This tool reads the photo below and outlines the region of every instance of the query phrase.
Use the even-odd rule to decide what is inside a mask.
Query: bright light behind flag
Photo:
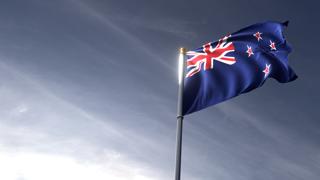
[[[144,176],[142,170],[136,167],[132,167],[124,163],[120,163],[116,161],[106,161],[105,164],[97,163],[93,163],[89,161],[83,161],[77,160],[71,157],[61,155],[30,152],[18,153],[19,152],[9,153],[0,151],[0,167],[1,171],[0,176],[0,180],[16,180],[20,179],[31,180],[92,180],[126,180],[130,179],[135,180],[154,180],[156,179]]]
[[[184,54],[183,54],[185,50],[182,48],[180,50],[178,66],[178,81],[179,85],[180,85],[184,77],[183,78],[183,73],[184,63],[183,65],[184,61]]]

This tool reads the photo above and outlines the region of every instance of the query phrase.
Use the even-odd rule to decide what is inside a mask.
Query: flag
[[[184,82],[183,99],[183,115],[189,114],[215,104],[222,102],[231,98],[250,91],[263,85],[268,78],[273,78],[282,83],[289,82],[295,80],[297,76],[288,64],[288,55],[291,51],[291,47],[287,42],[283,35],[283,31],[289,22],[282,23],[276,22],[265,22],[252,25],[224,37],[215,42],[210,42],[195,50],[187,52],[186,68],[186,74]]]

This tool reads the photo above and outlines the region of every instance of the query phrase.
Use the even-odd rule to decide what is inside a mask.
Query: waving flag
[[[293,70],[288,66],[288,55],[291,51],[290,47],[283,36],[283,29],[289,23],[268,22],[252,25],[222,38],[216,42],[210,42],[195,50],[187,52],[187,69],[183,93],[183,115],[189,114],[247,92],[263,85],[266,79],[273,78],[282,83],[290,82],[296,79],[297,77]]]

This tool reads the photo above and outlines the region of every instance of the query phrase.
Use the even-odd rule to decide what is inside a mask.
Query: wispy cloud
[[[179,19],[169,18],[152,18],[144,16],[140,16],[136,15],[132,17],[132,15],[120,14],[108,17],[113,21],[130,26],[137,28],[143,28],[159,32],[161,32],[173,35],[182,38],[194,39],[197,35],[193,30],[192,32],[191,27],[198,25],[202,25],[202,23],[200,22],[193,22]]]
[[[125,38],[124,42],[128,43],[132,43],[132,45],[147,55],[153,60],[157,61],[158,63],[171,70],[171,71],[175,71],[174,70],[171,65],[162,59],[160,57],[155,51],[153,51],[146,45],[137,37],[133,35],[129,32],[117,25],[111,21],[105,16],[101,14],[97,11],[93,9],[87,4],[83,2],[79,1],[72,1],[77,5],[78,5],[82,12],[86,13],[94,18],[104,25],[106,26],[106,28],[114,30],[114,34],[119,34]]]

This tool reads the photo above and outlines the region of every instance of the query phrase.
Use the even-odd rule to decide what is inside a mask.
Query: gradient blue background
[[[274,80],[269,80],[262,88],[191,115],[185,119],[183,146],[182,175],[183,180],[257,180],[269,180],[273,179],[290,180],[317,180],[320,176],[320,149],[319,93],[320,89],[318,71],[320,63],[318,55],[319,29],[319,1],[283,1],[273,0],[265,1],[255,0],[161,1],[139,0],[134,1],[98,0],[31,0],[27,1],[11,0],[1,0],[0,5],[0,165],[1,169],[0,179],[28,180],[49,179],[53,177],[57,179],[138,179],[165,180],[173,178],[175,143],[177,87],[177,66],[178,48],[182,46],[191,49],[248,25],[267,20],[285,21],[290,19],[290,25],[285,34],[294,49],[290,57],[290,64],[299,76],[299,80],[281,86]]]

